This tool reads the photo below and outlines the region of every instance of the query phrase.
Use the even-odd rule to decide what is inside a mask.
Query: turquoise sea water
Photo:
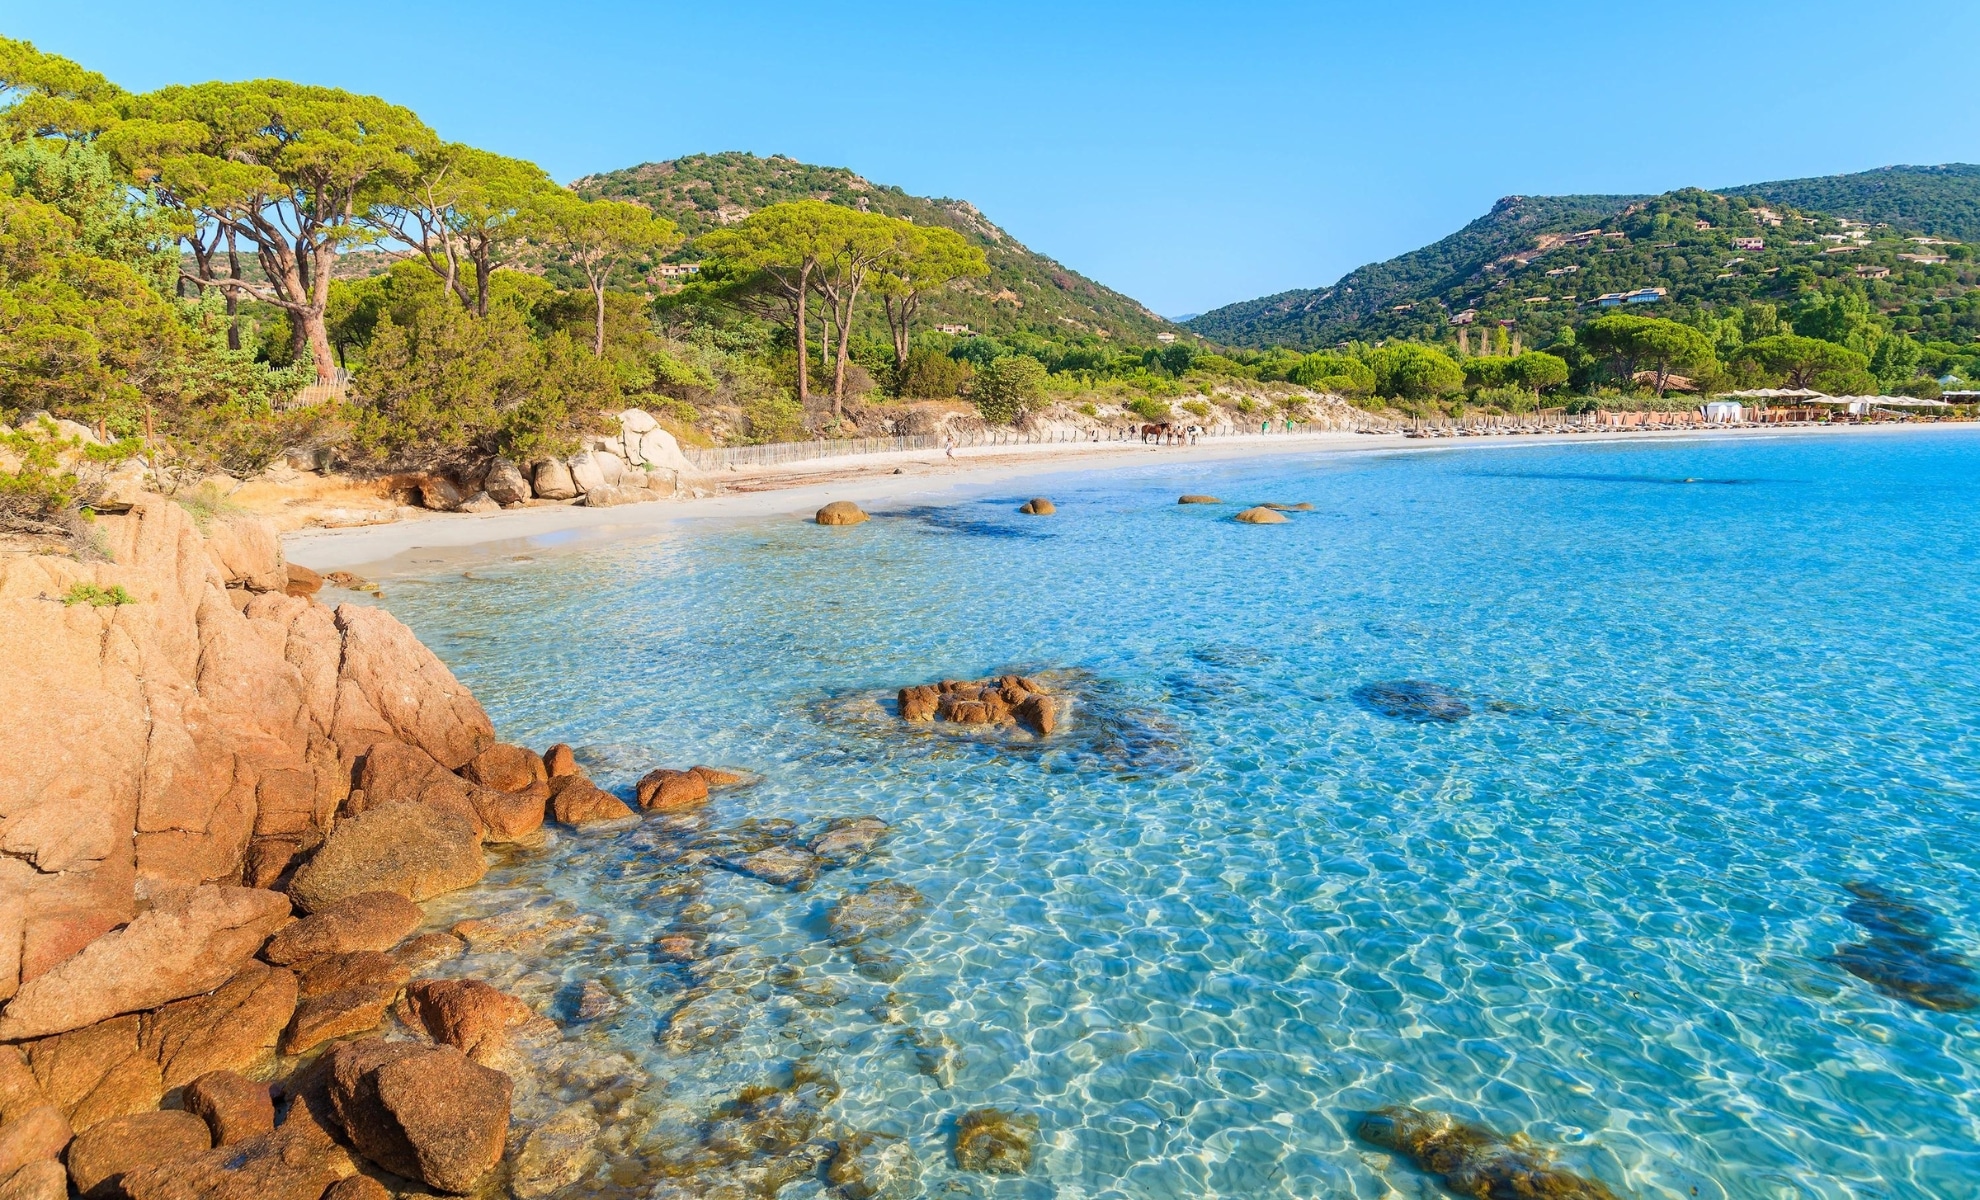
[[[1938,914],[1931,938],[1876,942],[1949,962],[1980,949],[1980,766],[1972,733],[1980,662],[1980,435],[1927,433],[1886,437],[1705,440],[1279,458],[1065,476],[932,509],[876,506],[871,524],[830,530],[787,518],[717,525],[390,584],[388,603],[455,668],[511,741],[575,743],[601,783],[624,790],[650,765],[748,767],[762,783],[716,796],[708,827],[874,814],[896,828],[880,855],[795,893],[678,856],[695,831],[658,823],[518,854],[446,914],[561,913],[533,957],[479,964],[627,1064],[613,1164],[567,1194],[647,1194],[639,1169],[715,1100],[801,1063],[838,1081],[833,1121],[906,1138],[929,1195],[1124,1197],[1438,1195],[1434,1181],[1352,1136],[1359,1112],[1394,1103],[1447,1112],[1556,1149],[1565,1167],[1636,1197],[1980,1197],[1980,1011],[1934,1011],[1881,991],[1830,958],[1872,936],[1844,884],[1867,883]],[[905,730],[876,703],[902,684],[1055,669],[1078,696],[1069,729],[1042,745]],[[823,914],[850,887],[905,882],[928,898],[925,919],[864,966],[827,939]],[[1019,1178],[960,1174],[947,1154],[954,1116],[990,1104],[1038,1116],[1038,1161]],[[1175,505],[1179,492],[1316,505],[1281,527],[1242,527],[1222,508]],[[1385,716],[1366,687],[1419,680],[1449,689],[1443,721]],[[704,932],[719,964],[690,970],[651,950],[670,928]],[[699,1050],[666,1038],[685,1002],[721,1029]],[[1048,519],[1013,512],[1037,491],[1058,502]],[[577,1019],[585,982],[611,1002]]]

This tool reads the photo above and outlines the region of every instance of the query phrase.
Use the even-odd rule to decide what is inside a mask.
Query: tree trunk
[[[239,351],[241,347],[238,311],[239,301],[237,288],[225,288],[225,302],[229,319],[227,336],[229,351]],[[227,245],[231,279],[241,279],[241,267],[236,232],[230,227],[227,231]]]
[[[594,356],[602,358],[605,342],[605,276],[599,275],[593,279],[592,284],[596,302],[595,315],[595,329]]]
[[[800,271],[795,294],[795,325],[798,372],[798,396],[801,409],[808,404],[809,394],[808,378],[807,307],[810,268],[807,263]]]
[[[843,400],[849,353],[850,331],[859,288],[856,284],[848,293],[839,322],[838,337],[838,350],[834,382],[833,412],[835,419],[840,415]]]

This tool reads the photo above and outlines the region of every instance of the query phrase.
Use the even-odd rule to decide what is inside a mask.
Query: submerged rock
[[[1231,519],[1241,523],[1265,525],[1272,524],[1287,523],[1289,519],[1279,512],[1267,507],[1260,506],[1242,510]]]
[[[826,1173],[826,1179],[848,1200],[911,1200],[920,1193],[920,1168],[911,1146],[900,1138],[863,1131],[841,1141]]]
[[[665,1184],[650,1194],[657,1200],[671,1200],[675,1197],[770,1197],[791,1182],[815,1173],[836,1154],[836,1131],[823,1110],[840,1092],[833,1080],[800,1068],[788,1087],[749,1087],[711,1113],[699,1126],[691,1140],[665,1154],[661,1169],[679,1184]]]
[[[1845,908],[1843,916],[1872,934],[1865,941],[1840,947],[1827,959],[1886,994],[1914,1006],[1940,1011],[1967,1011],[1980,1007],[1980,974],[1966,958],[1938,946],[1945,923],[1937,912],[1893,895],[1872,882],[1854,882],[1843,885],[1857,899]]]
[[[812,882],[818,870],[818,859],[807,850],[796,849],[785,845],[773,845],[749,855],[719,860],[720,865],[732,871],[776,885],[802,890]]]
[[[526,1136],[515,1158],[510,1181],[510,1191],[520,1200],[537,1200],[580,1180],[599,1159],[596,1144],[602,1129],[586,1105],[573,1105],[550,1117]]]
[[[867,521],[870,517],[856,505],[848,501],[838,501],[827,504],[817,511],[815,518],[816,523],[823,526],[849,526]]]
[[[909,886],[888,881],[881,881],[847,893],[829,910],[827,918],[832,940],[843,947],[857,945],[870,939],[889,937],[910,927],[921,919],[921,911],[927,902],[920,892]]]
[[[959,1170],[1003,1174],[1021,1174],[1030,1168],[1039,1134],[1040,1122],[1036,1115],[982,1107],[965,1112],[957,1121],[954,1148],[956,1163]]]
[[[1405,679],[1371,683],[1355,688],[1350,694],[1355,703],[1368,710],[1389,718],[1419,723],[1454,723],[1472,714],[1471,706],[1458,692],[1443,685],[1420,680]]]
[[[1448,1115],[1397,1105],[1362,1115],[1355,1136],[1373,1145],[1402,1154],[1422,1170],[1437,1177],[1454,1194],[1488,1200],[1618,1200],[1614,1193],[1599,1181],[1586,1179],[1553,1165],[1549,1156],[1516,1135],[1509,1140],[1486,1128],[1461,1122]]]
[[[1178,505],[1213,505],[1223,503],[1218,497],[1200,494],[1184,494],[1178,498]]]
[[[891,831],[885,822],[869,817],[839,818],[830,822],[824,831],[811,839],[807,847],[822,866],[845,867],[864,861]]]

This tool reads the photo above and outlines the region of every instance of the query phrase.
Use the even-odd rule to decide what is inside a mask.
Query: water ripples
[[[1971,1014],[1912,1001],[1961,993],[1980,926],[1970,687],[1980,664],[1980,535],[1959,518],[1980,490],[1980,443],[1967,435],[1583,446],[1165,467],[1041,485],[1061,506],[1048,531],[1005,513],[1002,496],[833,531],[781,520],[475,568],[476,582],[388,586],[389,601],[486,702],[505,738],[573,742],[600,783],[625,790],[650,765],[747,767],[763,781],[717,797],[700,828],[557,837],[438,906],[444,919],[518,912],[551,930],[461,961],[568,1021],[553,1097],[612,1095],[615,1158],[571,1194],[639,1196],[739,1089],[816,1070],[836,1083],[829,1119],[912,1152],[926,1195],[1106,1197],[1436,1195],[1407,1157],[1355,1137],[1364,1114],[1399,1106],[1533,1142],[1574,1175],[1639,1198],[1980,1196],[1980,1039]],[[1064,733],[1040,742],[904,731],[886,709],[899,685],[1055,668],[1073,713]],[[871,856],[795,892],[681,856],[680,847],[748,821],[789,821],[800,835],[868,815],[894,830]],[[947,1150],[957,1116],[982,1107],[1038,1117],[1036,1159],[1022,1176],[959,1174]],[[883,885],[913,889],[923,903],[872,955],[832,939],[833,906]],[[1173,504],[1178,492],[1288,496],[1320,511],[1261,534]],[[1692,479],[1752,487],[1620,487]],[[783,1195],[820,1195],[809,1174]],[[1518,474],[1479,460],[1517,454]]]

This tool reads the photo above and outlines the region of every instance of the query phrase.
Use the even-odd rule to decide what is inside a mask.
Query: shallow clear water
[[[568,928],[504,978],[588,1039],[637,1062],[619,1166],[575,1190],[639,1190],[638,1155],[721,1096],[803,1061],[839,1081],[834,1120],[907,1137],[929,1194],[1096,1197],[1433,1195],[1433,1181],[1353,1137],[1357,1112],[1397,1102],[1456,1114],[1558,1149],[1566,1167],[1642,1197],[1980,1196],[1980,1015],[1906,1004],[1827,960],[1867,932],[1845,918],[1845,882],[1870,881],[1943,915],[1942,954],[1980,947],[1974,698],[1980,655],[1980,436],[1928,433],[1890,437],[1710,440],[1290,458],[1090,474],[831,530],[785,518],[709,527],[392,584],[388,601],[484,700],[506,740],[579,745],[600,783],[625,789],[650,765],[707,762],[760,771],[759,786],[717,795],[711,822],[874,814],[897,827],[882,855],[795,894],[715,868],[683,869],[654,825],[616,836],[562,835],[445,907],[448,918],[500,910],[564,912]],[[1010,669],[1076,669],[1084,699],[1068,732],[1040,747],[906,731],[867,701],[901,685]],[[923,892],[927,919],[891,943],[899,978],[884,982],[824,938],[823,912],[846,889],[884,878]],[[1016,1179],[955,1173],[946,1151],[954,1115],[984,1104],[1037,1113],[1044,1135],[1032,1172]],[[1447,723],[1383,716],[1356,689],[1397,679],[1447,686],[1471,715]],[[666,1045],[673,1010],[713,987],[734,1027],[701,1051]],[[687,921],[736,954],[701,978],[651,952],[653,938]],[[1242,527],[1222,508],[1176,506],[1183,491],[1316,505],[1281,527]],[[577,1021],[584,981],[603,983],[617,1012]],[[1049,519],[1012,511],[1038,490],[1059,504]]]

